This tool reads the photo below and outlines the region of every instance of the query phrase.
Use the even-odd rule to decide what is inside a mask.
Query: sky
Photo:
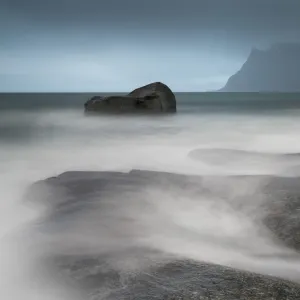
[[[300,42],[300,0],[138,0],[53,0],[49,1],[33,0],[0,0],[0,92],[70,92],[129,91],[139,86],[155,81],[165,82],[173,91],[207,91],[219,89],[226,83],[227,79],[241,67],[253,47],[266,48],[274,43],[283,42]]]

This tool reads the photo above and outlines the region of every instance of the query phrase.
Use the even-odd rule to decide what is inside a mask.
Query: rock
[[[235,299],[244,300],[271,300],[276,299],[280,300],[299,299],[300,295],[300,286],[299,284],[276,278],[238,270],[218,265],[189,261],[179,260],[153,267],[144,272],[119,272],[108,267],[103,258],[95,256],[62,256],[55,259],[51,264],[56,266],[59,271],[69,275],[75,284],[88,294],[85,299],[124,300],[128,299],[145,300],[157,299],[168,300],[231,300]]]
[[[86,299],[146,299],[184,299],[227,300],[238,299],[245,300],[300,299],[300,285],[299,256],[295,250],[300,250],[300,178],[290,178],[267,176],[196,176],[159,172],[133,170],[127,173],[115,172],[69,172],[35,183],[26,197],[48,205],[48,211],[43,222],[38,222],[43,233],[43,223],[47,233],[53,240],[54,253],[48,252],[45,267],[64,276],[87,294]],[[192,222],[186,228],[180,227],[181,221],[178,217],[178,208],[185,213],[185,206],[178,206],[178,199],[184,199],[190,211],[196,210],[195,218],[200,218],[210,214],[234,211],[240,218],[239,228],[243,228],[243,220],[250,218],[262,231],[263,241],[273,246],[265,248],[262,240],[251,238],[252,227],[245,226],[240,243],[218,234],[217,230],[213,228],[209,238],[201,233],[202,224],[199,231],[194,234],[193,218],[184,217]],[[234,248],[244,257],[250,258],[251,263],[240,265],[231,260],[228,266],[178,255],[176,246],[187,250],[192,239],[196,244],[196,253],[207,250],[201,248],[206,241],[213,244],[212,252]],[[159,244],[172,243],[179,233],[181,244],[164,248]],[[155,243],[142,243],[160,234],[164,232],[163,239]],[[152,204],[156,202],[164,204],[165,198],[167,205],[155,209]],[[188,199],[200,202],[200,210],[195,206]],[[238,187],[239,194],[232,193],[233,187]],[[221,218],[217,218],[216,223],[222,222]],[[214,241],[214,233],[218,237]],[[261,196],[264,201],[258,201]]]
[[[140,99],[142,105],[145,105],[151,109],[159,110],[169,112],[176,112],[176,99],[174,94],[169,87],[164,84],[160,82],[155,82],[136,89],[127,95]]]
[[[101,204],[101,199],[116,198],[120,195],[127,194],[142,201],[145,190],[164,191],[166,186],[168,187],[167,193],[172,197],[191,197],[190,190],[193,197],[218,199],[230,204],[234,208],[247,215],[249,211],[258,212],[265,210],[261,220],[274,234],[274,238],[277,238],[290,247],[300,251],[300,177],[279,177],[258,175],[236,176],[209,176],[185,175],[161,172],[132,170],[128,173],[110,172],[67,172],[55,177],[35,183],[29,190],[28,198],[44,203],[52,209],[57,217],[61,212],[58,207],[64,206],[63,214],[68,213],[68,209],[73,210],[75,204],[79,208],[88,206],[81,200],[97,194],[97,199]],[[232,199],[232,188],[237,186],[241,188],[247,187],[246,193]],[[254,207],[252,199],[259,199],[260,196],[263,200]]]
[[[224,92],[300,92],[300,44],[286,43],[276,44],[265,51],[253,48],[247,60],[238,72],[230,77],[224,87],[219,91]]]
[[[84,104],[86,114],[87,113],[93,112],[116,113],[143,113],[156,112],[171,113],[176,112],[176,99],[174,94],[169,87],[164,84],[159,82],[155,82],[136,89],[127,95],[121,96],[113,96],[103,97],[97,96],[93,97]]]

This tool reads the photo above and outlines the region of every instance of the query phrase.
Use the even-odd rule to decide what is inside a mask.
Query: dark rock
[[[144,86],[134,90],[127,95],[121,96],[113,96],[103,97],[97,96],[93,97],[84,104],[85,112],[101,112],[108,113],[106,112],[117,113],[127,113],[125,112],[134,113],[162,112],[166,113],[170,112],[176,112],[176,100],[175,96],[168,86],[164,84],[159,82],[155,82]]]
[[[160,82],[155,82],[136,89],[128,94],[129,96],[134,97],[140,99],[142,105],[145,105],[151,109],[159,110],[169,112],[176,112],[176,99],[174,94],[169,87],[164,84]]]
[[[224,92],[300,92],[300,44],[275,44],[269,49],[264,51],[253,48],[247,60],[242,67],[237,73],[230,77],[225,86],[219,91]]]

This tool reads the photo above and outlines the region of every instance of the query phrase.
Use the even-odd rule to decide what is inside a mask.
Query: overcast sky
[[[154,81],[161,81],[167,84],[175,91],[203,91],[217,89],[223,86],[230,75],[237,71],[245,61],[252,47],[264,48],[276,42],[300,42],[300,0],[109,0],[53,0],[49,1],[33,0],[0,0],[0,91],[92,91],[128,91],[138,86]]]

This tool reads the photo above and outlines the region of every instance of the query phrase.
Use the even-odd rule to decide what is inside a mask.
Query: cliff
[[[275,44],[267,50],[260,50],[253,48],[248,58],[239,71],[228,79],[227,84],[219,91],[224,92],[300,92],[300,44]]]

